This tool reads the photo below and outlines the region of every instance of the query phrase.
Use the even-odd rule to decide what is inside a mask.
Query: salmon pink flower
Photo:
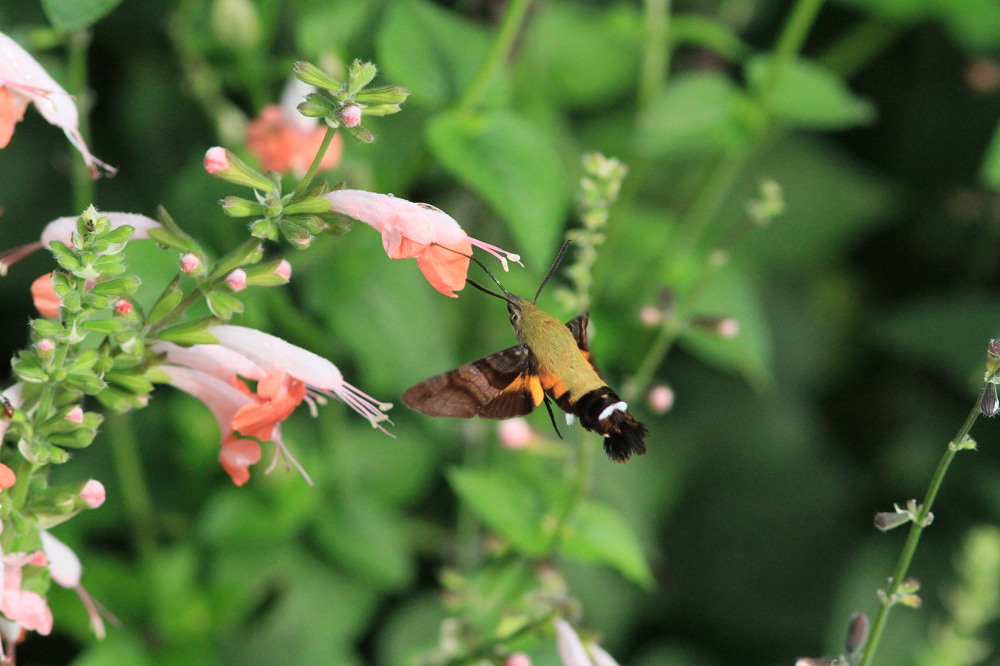
[[[313,161],[325,137],[327,128],[319,124],[317,119],[304,116],[295,108],[308,93],[313,91],[313,87],[293,78],[286,87],[280,105],[269,105],[263,108],[257,118],[250,123],[247,129],[247,149],[258,158],[263,169],[292,174],[300,178],[304,175]],[[343,140],[339,133],[334,136],[323,157],[319,168],[325,170],[332,169],[340,163],[343,150]]]
[[[380,403],[344,381],[337,367],[325,359],[268,334],[238,326],[215,326],[206,330],[221,342],[217,345],[195,345],[186,349],[169,343],[158,343],[153,350],[166,354],[166,364],[160,367],[170,376],[170,383],[202,400],[214,413],[222,435],[221,464],[238,486],[249,480],[249,467],[261,459],[260,441],[274,441],[275,453],[267,472],[274,468],[280,455],[297,468],[310,483],[309,477],[287,449],[281,438],[280,425],[304,400],[315,414],[315,403],[324,401],[326,396],[335,395],[385,433],[380,423],[389,419],[383,412],[392,405]],[[258,382],[254,392],[240,378]]]
[[[72,145],[81,153],[93,178],[99,175],[99,167],[112,176],[117,171],[91,154],[79,130],[79,114],[72,98],[42,67],[28,52],[7,35],[0,33],[0,148],[6,147],[11,139],[16,123],[20,121],[29,103],[33,104],[38,111],[51,124],[61,128]]]
[[[13,486],[16,482],[16,476],[11,468],[4,464],[0,463],[0,490],[4,490]]]
[[[344,189],[322,195],[330,202],[332,210],[368,224],[382,234],[383,247],[390,258],[397,259],[415,257],[419,268],[434,288],[447,296],[458,297],[454,292],[464,288],[473,246],[480,247],[499,259],[507,271],[507,258],[520,264],[520,256],[468,236],[454,218],[431,205],[414,203],[388,195],[356,190]]]
[[[33,302],[37,310],[43,317],[54,318],[58,317],[61,306],[61,300],[54,290],[52,283],[52,272],[45,274],[34,280],[30,288]]]

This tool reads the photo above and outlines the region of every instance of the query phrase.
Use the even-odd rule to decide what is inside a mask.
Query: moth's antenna
[[[533,304],[536,303],[541,291],[552,276],[560,264],[566,252],[571,241],[567,239],[563,244],[553,263],[538,289],[532,302]]]

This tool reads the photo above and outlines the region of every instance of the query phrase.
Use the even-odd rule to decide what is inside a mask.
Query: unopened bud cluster
[[[372,133],[360,125],[364,116],[383,116],[397,113],[409,94],[409,90],[401,86],[383,86],[367,88],[377,73],[376,65],[355,60],[350,67],[347,80],[342,82],[332,77],[313,64],[302,61],[295,63],[294,74],[298,79],[317,88],[316,92],[310,93],[297,108],[303,115],[322,119],[331,128],[344,127],[357,140],[367,144],[375,140]]]

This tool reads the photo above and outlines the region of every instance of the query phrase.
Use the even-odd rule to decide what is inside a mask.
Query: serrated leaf
[[[490,470],[475,470],[453,469],[447,476],[454,490],[459,496],[485,524],[524,553],[530,555],[543,555],[548,541],[541,525],[544,512],[542,504],[534,489],[528,486],[520,479],[508,473]]]
[[[432,153],[453,176],[479,194],[508,224],[519,245],[514,251],[520,254],[534,254],[540,265],[544,264],[555,246],[562,229],[569,202],[567,183],[558,154],[550,136],[526,120],[506,111],[493,111],[476,116],[455,112],[439,114],[427,125],[427,139]]]
[[[576,510],[568,525],[562,541],[562,550],[568,556],[584,562],[595,562],[612,566],[626,577],[647,589],[651,587],[654,579],[634,533],[621,513],[609,506],[595,502],[584,502]]]
[[[872,102],[855,94],[831,71],[816,63],[805,60],[794,60],[787,64],[770,95],[770,110],[781,120],[789,125],[811,129],[828,130],[845,129],[872,122],[876,116],[876,110]],[[770,75],[772,62],[770,56],[761,55],[753,58],[747,63],[746,74],[750,87],[760,92],[767,83]]]
[[[122,0],[43,0],[42,4],[45,14],[54,27],[67,32],[72,32],[90,27],[100,19],[108,14],[120,4]]]

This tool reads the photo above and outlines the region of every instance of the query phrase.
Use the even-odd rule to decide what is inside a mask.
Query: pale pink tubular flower
[[[44,562],[44,554],[42,561],[37,557],[37,553],[16,552],[3,555],[2,598],[0,598],[0,612],[9,619],[17,623],[26,630],[34,631],[47,636],[51,631],[53,624],[52,614],[45,599],[35,592],[21,589],[23,567],[30,565],[36,565]]]
[[[382,403],[345,381],[336,366],[326,359],[274,336],[251,328],[228,325],[217,325],[205,330],[218,339],[221,345],[246,357],[269,373],[279,369],[286,371],[290,376],[304,383],[313,397],[334,395],[377,428],[388,434],[381,424],[384,420],[392,423],[384,412],[393,406],[389,403]]]
[[[480,247],[499,259],[507,271],[507,258],[520,264],[520,256],[468,236],[454,218],[432,206],[412,202],[389,195],[345,189],[322,195],[330,202],[332,210],[370,225],[382,234],[383,247],[390,258],[397,259],[415,257],[420,270],[435,289],[448,296],[457,297],[454,292],[464,288],[473,246]]]
[[[41,234],[39,241],[0,252],[0,276],[5,275],[9,267],[24,257],[44,247],[54,240],[59,240],[69,246],[73,245],[73,236],[79,216],[64,216],[56,219],[47,224]],[[144,215],[131,213],[115,212],[103,212],[99,214],[109,219],[112,229],[124,225],[135,227],[131,240],[149,239],[149,229],[161,226],[158,222]]]
[[[562,619],[557,619],[555,622],[558,654],[564,666],[619,666],[616,660],[598,645],[594,643],[585,646],[576,632],[569,623]]]
[[[117,171],[91,154],[80,132],[78,111],[72,98],[42,67],[28,52],[7,35],[0,33],[0,148],[6,147],[10,140],[16,123],[21,120],[27,105],[31,102],[49,123],[61,128],[70,142],[82,155],[93,178],[99,175],[99,167],[111,176]]]
[[[274,468],[280,455],[299,470],[308,483],[312,481],[287,449],[281,438],[280,424],[305,400],[315,414],[315,402],[333,393],[384,432],[381,422],[389,419],[382,411],[392,406],[377,401],[344,381],[337,368],[325,359],[268,334],[238,326],[217,326],[206,329],[221,342],[217,345],[196,345],[186,348],[168,343],[159,343],[152,349],[166,355],[167,363],[160,368],[170,376],[170,383],[202,400],[212,411],[219,425],[222,437],[220,461],[235,483],[240,486],[249,479],[249,467],[259,461],[261,454],[257,440],[275,442],[275,453],[267,472]],[[258,382],[256,393],[249,390],[239,377]]]
[[[82,570],[82,565],[78,557],[69,547],[43,529],[40,533],[43,549],[48,561],[49,572],[53,580],[62,587],[76,591],[88,614],[92,629],[97,637],[103,639],[106,634],[102,613],[107,614],[114,625],[118,621],[93,599],[81,584]]]

